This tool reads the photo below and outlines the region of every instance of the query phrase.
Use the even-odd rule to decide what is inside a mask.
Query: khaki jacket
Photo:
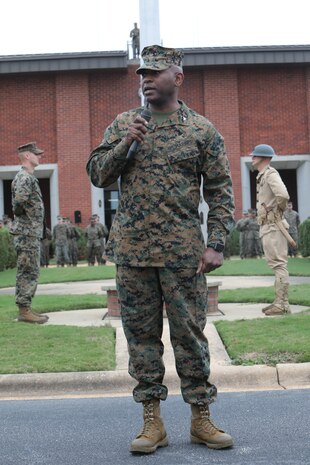
[[[279,229],[276,224],[277,222],[281,221],[287,230],[289,226],[283,215],[286,206],[289,199],[289,195],[285,185],[282,180],[277,170],[269,165],[257,175],[257,209],[258,223],[260,226],[260,237],[261,237],[271,231]],[[267,214],[266,207],[271,207],[271,210]]]

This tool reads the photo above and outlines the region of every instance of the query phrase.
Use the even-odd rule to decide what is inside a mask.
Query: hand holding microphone
[[[148,122],[150,121],[151,117],[151,111],[146,108],[144,108],[140,115],[136,118],[132,126],[131,125],[131,130],[134,131],[133,134],[139,137],[139,141],[135,139],[131,144],[129,150],[127,154],[127,160],[132,160],[140,144],[143,140],[145,134],[147,130],[144,120]]]

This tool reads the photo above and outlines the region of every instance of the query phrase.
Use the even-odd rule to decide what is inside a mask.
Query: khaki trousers
[[[283,234],[278,230],[273,229],[268,232],[262,236],[262,243],[266,260],[268,265],[273,271],[277,280],[281,280],[282,283],[289,283],[289,276],[287,268],[288,254],[288,250],[287,241]]]

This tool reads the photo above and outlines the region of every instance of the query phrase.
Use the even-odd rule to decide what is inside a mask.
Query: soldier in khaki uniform
[[[288,224],[284,217],[284,212],[286,208],[289,197],[287,190],[277,170],[270,166],[271,160],[275,153],[272,147],[266,144],[261,144],[255,147],[251,154],[253,168],[259,172],[257,176],[257,204],[258,222],[260,226],[260,235],[265,257],[268,264],[275,274],[275,299],[273,303],[262,310],[267,315],[281,315],[290,313],[288,294],[289,282],[289,276],[287,266],[288,255],[287,252],[287,246]]]
[[[14,220],[10,232],[13,235],[17,258],[16,288],[15,299],[19,309],[18,321],[41,324],[47,322],[48,318],[46,315],[41,315],[36,313],[31,310],[31,305],[37,286],[40,269],[40,242],[43,237],[44,211],[44,206],[38,180],[33,174],[35,169],[39,164],[39,159],[43,155],[44,151],[38,148],[35,141],[18,147],[18,152],[21,163],[21,169],[16,175],[12,183],[12,204],[14,215]]]
[[[102,143],[91,153],[86,169],[96,187],[107,187],[121,177],[121,196],[118,210],[114,219],[106,248],[106,256],[117,265],[117,286],[123,326],[129,349],[129,372],[138,382],[133,392],[134,400],[143,404],[144,427],[131,444],[130,452],[149,453],[168,444],[167,434],[160,413],[160,402],[166,399],[168,391],[164,381],[163,344],[161,339],[163,326],[163,301],[165,301],[177,371],[181,381],[181,390],[184,401],[191,405],[191,441],[216,449],[230,447],[233,443],[231,436],[213,425],[209,412],[209,406],[216,398],[216,387],[209,382],[210,358],[208,343],[203,331],[206,324],[207,292],[204,272],[208,272],[222,265],[225,238],[234,225],[233,215],[234,205],[230,170],[223,139],[209,120],[195,112],[178,99],[178,92],[183,82],[182,60],[183,52],[155,45],[143,48],[142,54],[144,64],[136,71],[142,78],[142,91],[146,100],[147,109],[139,108],[118,115],[105,132]],[[209,207],[208,222],[208,242],[205,248],[198,212],[201,180],[203,180],[203,193]]]

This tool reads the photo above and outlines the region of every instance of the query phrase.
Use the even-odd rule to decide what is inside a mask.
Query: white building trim
[[[34,174],[38,179],[43,178],[48,178],[50,183],[50,199],[51,221],[51,227],[57,224],[57,215],[59,215],[59,200],[58,177],[58,168],[57,164],[40,164],[35,170]],[[15,176],[20,169],[20,165],[13,165],[9,166],[0,166],[0,218],[2,218],[4,211],[4,203],[3,180],[13,180]]]

